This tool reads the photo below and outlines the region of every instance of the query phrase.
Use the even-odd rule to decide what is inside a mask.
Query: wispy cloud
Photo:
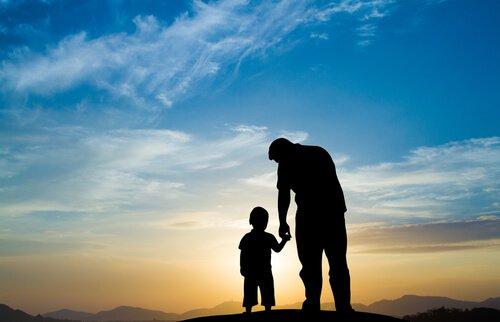
[[[357,43],[361,46],[366,46],[370,44],[373,40],[374,37],[376,33],[377,26],[371,23],[369,23],[361,26],[356,29],[357,32],[360,38],[359,42]]]
[[[4,92],[32,94],[45,96],[65,91],[76,86],[86,84],[108,93],[112,99],[118,99],[123,103],[131,103],[135,106],[154,109],[169,108],[176,102],[196,92],[196,87],[223,75],[227,78],[238,69],[244,59],[261,55],[283,41],[300,26],[311,26],[328,21],[338,14],[348,14],[365,22],[359,32],[364,42],[372,38],[374,31],[361,31],[368,26],[375,29],[373,20],[383,16],[382,12],[393,1],[349,1],[331,2],[324,6],[315,6],[307,1],[280,1],[253,3],[235,0],[223,0],[206,3],[194,0],[191,12],[178,16],[173,23],[166,25],[153,16],[138,16],[133,19],[135,31],[131,33],[115,33],[92,38],[84,31],[66,37],[42,54],[25,49],[16,51],[1,65],[0,78]],[[311,38],[328,39],[330,34],[311,32]]]
[[[118,33],[91,39],[83,32],[65,38],[54,48],[41,55],[33,53],[21,54],[13,61],[5,62],[0,74],[4,84],[4,90],[13,90],[19,92],[30,92],[44,95],[65,90],[76,85],[87,83],[109,92],[114,96],[131,100],[140,107],[149,104],[169,107],[192,88],[193,84],[212,78],[229,65],[236,66],[246,57],[263,51],[281,41],[283,37],[299,25],[305,9],[305,3],[298,1],[264,2],[255,6],[250,6],[244,1],[224,1],[206,3],[197,0],[193,4],[193,13],[179,16],[171,25],[165,26],[153,16],[137,16],[134,20],[136,31],[130,34]]]
[[[386,15],[383,13],[389,5],[393,4],[395,0],[342,0],[340,1],[333,1],[329,2],[324,6],[315,8],[312,10],[314,19],[321,21],[329,21],[335,14],[349,14],[362,13],[360,18],[366,20],[373,18],[380,18]]]
[[[370,0],[366,1],[352,0],[346,0],[338,2],[329,2],[326,6],[319,8],[312,9],[314,19],[320,22],[326,22],[332,19],[335,15],[342,14],[348,14],[356,16],[362,24],[361,26],[354,25],[355,30],[359,38],[358,45],[363,47],[372,43],[376,35],[377,25],[377,20],[386,17],[390,12],[390,6],[396,2],[393,0]],[[313,38],[322,38],[318,36],[319,34],[313,34],[317,37],[310,36]]]
[[[324,40],[328,40],[329,38],[329,34],[327,33],[314,33],[314,32],[310,34],[310,38]]]
[[[355,169],[343,169],[341,179],[349,198],[352,212],[375,216],[400,216],[408,218],[429,217],[468,216],[500,210],[498,203],[494,203],[500,198],[500,138],[492,137],[454,142],[434,147],[421,147],[412,151],[400,162],[384,163],[366,166]]]
[[[206,179],[202,174],[231,170],[255,158],[264,160],[271,135],[266,127],[240,125],[227,130],[226,134],[213,139],[203,138],[180,131],[164,130],[123,130],[99,131],[76,127],[53,128],[44,130],[35,135],[17,135],[1,142],[4,147],[2,160],[0,164],[1,186],[3,191],[2,211],[13,215],[41,211],[69,211],[112,212],[145,209],[159,209],[183,195],[190,195],[200,190],[195,182]],[[296,133],[296,137],[304,139],[308,134],[302,132],[287,132]],[[210,181],[216,184],[220,181]]]
[[[386,16],[388,12],[380,11],[379,12],[379,8],[375,7],[369,12],[370,13],[365,14],[362,20],[369,20],[375,18],[382,18]]]

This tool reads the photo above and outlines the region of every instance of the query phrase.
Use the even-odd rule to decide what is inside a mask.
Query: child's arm
[[[248,263],[247,257],[244,250],[243,249],[240,253],[240,272],[242,276],[246,276],[247,275],[247,271]]]
[[[247,240],[246,235],[245,235],[240,242],[239,246],[240,252],[240,272],[242,276],[246,276],[247,274],[249,262],[247,244]]]
[[[274,243],[272,248],[275,252],[279,253],[284,247],[287,242],[291,239],[290,236],[286,236],[284,239],[283,237],[281,241],[279,244],[275,238]]]

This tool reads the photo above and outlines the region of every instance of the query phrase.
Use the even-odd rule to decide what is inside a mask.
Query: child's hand
[[[290,240],[291,240],[291,236],[288,234],[284,236],[283,235],[282,240],[284,240],[286,242]]]

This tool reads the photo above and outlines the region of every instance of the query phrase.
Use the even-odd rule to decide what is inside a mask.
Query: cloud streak
[[[260,56],[278,44],[286,42],[287,37],[299,27],[312,26],[329,21],[337,14],[346,14],[365,20],[365,26],[375,26],[366,22],[384,16],[378,11],[388,6],[392,1],[348,1],[332,2],[322,7],[314,6],[307,1],[265,1],[251,4],[242,0],[223,0],[206,3],[194,0],[191,11],[178,16],[173,23],[166,25],[153,16],[136,16],[133,20],[136,30],[131,33],[115,33],[91,39],[85,31],[66,37],[43,54],[24,50],[16,51],[8,60],[4,61],[0,70],[0,80],[4,92],[10,92],[48,96],[82,85],[88,85],[108,93],[110,97],[123,103],[131,103],[135,106],[156,110],[166,108],[196,92],[196,88],[219,77],[231,78],[230,74],[236,72],[244,59]],[[329,34],[312,32],[310,37],[328,40]]]
[[[497,201],[500,197],[500,187],[498,183],[500,178],[500,137],[491,137],[454,142],[434,147],[420,147],[412,151],[399,162],[393,162],[370,165],[353,169],[343,169],[341,179],[351,205],[350,212],[372,216],[391,216],[409,218],[439,218],[477,216],[483,213],[500,211]]]
[[[76,127],[51,128],[29,135],[21,134],[2,141],[4,155],[0,167],[2,196],[2,212],[14,215],[40,211],[66,211],[109,212],[154,209],[163,209],[165,205],[172,205],[174,200],[196,194],[201,188],[196,182],[206,187],[208,181],[217,184],[220,180],[207,179],[213,172],[230,171],[255,158],[263,160],[270,140],[270,132],[264,127],[240,125],[227,130],[223,136],[211,139],[203,138],[180,131],[166,130],[121,130],[99,131]],[[296,132],[298,136],[306,136],[305,132]]]
[[[23,55],[15,62],[5,62],[0,75],[5,84],[5,89],[45,95],[66,90],[77,85],[87,83],[110,92],[113,96],[132,100],[136,105],[145,107],[148,103],[168,108],[181,97],[196,83],[214,77],[220,70],[241,62],[245,57],[264,51],[278,42],[300,23],[300,15],[304,13],[305,7],[303,2],[282,1],[277,3],[266,2],[250,8],[245,1],[221,1],[209,3],[194,1],[193,6],[193,13],[180,15],[171,25],[164,26],[153,16],[138,16],[133,19],[136,29],[132,34],[120,33],[107,35],[90,40],[85,32],[66,37],[55,47],[43,55],[33,54]]]
[[[354,227],[350,231],[350,244],[353,245],[354,252],[367,253],[421,253],[451,251],[474,249],[488,247],[496,247],[500,246],[500,216],[491,216],[488,218],[478,218],[470,220],[431,223],[423,224],[401,225],[382,225],[358,228]]]

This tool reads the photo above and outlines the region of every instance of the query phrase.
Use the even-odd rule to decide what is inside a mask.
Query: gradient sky
[[[35,314],[62,308],[95,311],[119,305],[131,305],[176,312],[242,298],[237,244],[248,229],[248,212],[257,204],[266,207],[272,215],[268,231],[277,234],[275,164],[267,160],[267,145],[278,136],[327,148],[334,158],[347,199],[350,264],[354,302],[365,303],[406,294],[439,295],[474,300],[500,295],[500,121],[500,1],[395,1],[391,0],[281,1],[224,0],[220,1],[0,1],[0,302]],[[299,265],[293,242],[273,258],[278,304],[302,301],[302,286],[298,276]],[[332,301],[330,290],[325,287],[323,301]]]

